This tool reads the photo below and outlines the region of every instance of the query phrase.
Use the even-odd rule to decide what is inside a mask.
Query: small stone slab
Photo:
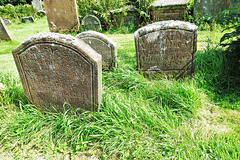
[[[194,15],[196,15],[198,13],[203,16],[211,16],[216,15],[223,11],[224,10],[229,8],[231,4],[231,0],[194,0]]]
[[[12,24],[11,20],[7,19],[4,19],[4,23],[7,25],[11,25]]]
[[[96,52],[102,55],[102,69],[109,70],[110,70],[114,67],[116,67],[117,50],[117,46],[115,42],[114,42],[105,35],[101,33],[94,31],[85,31],[87,32],[83,32],[77,35],[76,37],[82,40],[86,43],[90,45]]]
[[[151,7],[151,16],[154,22],[165,20],[182,20],[185,13],[187,7],[190,3],[189,4],[188,0],[158,0],[156,1],[150,5]]]
[[[74,30],[77,31],[79,31],[80,23],[79,24],[78,11],[77,4],[76,0],[44,0],[44,4],[47,18],[48,20],[49,28],[51,32],[70,32]]]
[[[42,3],[40,0],[32,0],[33,9],[34,8],[38,10],[36,11],[43,10]]]
[[[84,17],[82,21],[82,25],[85,30],[93,30],[97,31],[102,29],[100,20],[95,16],[93,15],[88,15]]]
[[[0,16],[0,40],[12,40],[12,38],[7,28],[7,27],[4,22],[2,18]]]
[[[31,16],[27,16],[29,17],[22,17],[22,22],[25,23],[33,23],[34,21],[33,17]]]
[[[176,21],[160,21],[143,27],[136,31],[134,35],[135,39],[136,50],[137,58],[137,66],[138,70],[143,72],[147,74],[153,74],[158,73],[166,75],[170,75],[179,76],[184,73],[191,74],[194,72],[195,66],[195,60],[197,48],[197,33],[198,27],[195,25],[188,22]]]
[[[38,106],[41,111],[46,110],[54,110],[51,105],[55,106],[58,111],[63,111],[63,104],[68,101],[71,105],[71,108],[76,109],[81,109],[91,111],[98,111],[98,107],[101,101],[102,93],[101,95],[102,81],[102,70],[101,55],[95,52],[91,47],[81,40],[72,36],[55,33],[46,33],[44,34],[39,34],[32,37],[23,42],[20,46],[12,51],[16,65],[20,75],[25,92],[30,101],[37,106]],[[70,105],[65,108],[69,109]]]

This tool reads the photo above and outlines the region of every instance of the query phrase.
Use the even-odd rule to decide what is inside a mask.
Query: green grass
[[[238,77],[228,76],[231,69],[227,64],[224,53],[221,48],[207,47],[206,43],[198,50],[196,74],[193,78],[184,78],[180,80],[171,80],[163,78],[158,80],[148,80],[136,71],[136,58],[133,34],[106,34],[118,45],[118,68],[111,72],[103,72],[103,98],[100,112],[78,114],[74,111],[70,110],[63,113],[41,113],[34,106],[27,104],[27,100],[23,90],[21,82],[12,57],[11,50],[19,45],[24,40],[39,32],[48,32],[46,17],[38,20],[33,24],[14,24],[8,27],[14,38],[14,42],[0,42],[0,83],[4,84],[6,89],[0,91],[0,159],[85,159],[89,158],[110,159],[207,159],[240,159],[240,108],[239,89],[236,85]],[[199,43],[211,41],[217,44],[222,33],[206,31],[199,31]],[[205,38],[211,36],[211,40]]]

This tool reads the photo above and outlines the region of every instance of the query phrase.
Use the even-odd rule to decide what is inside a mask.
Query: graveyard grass
[[[234,77],[227,77],[229,68],[225,66],[226,61],[222,49],[216,46],[223,34],[219,31],[200,31],[198,38],[197,68],[194,78],[185,77],[179,80],[171,80],[166,77],[150,81],[136,71],[136,57],[133,34],[107,34],[111,39],[118,44],[118,68],[111,72],[103,72],[103,98],[101,106],[101,112],[93,113],[86,112],[79,115],[71,110],[61,113],[41,113],[33,106],[27,103],[27,99],[24,93],[21,82],[12,57],[11,50],[16,47],[25,39],[40,32],[48,32],[47,19],[42,17],[32,24],[13,24],[7,27],[14,38],[14,42],[0,41],[0,83],[4,84],[5,88],[0,90],[0,159],[85,159],[89,158],[110,159],[240,159],[240,100],[239,96],[240,90],[238,86],[230,85]]]

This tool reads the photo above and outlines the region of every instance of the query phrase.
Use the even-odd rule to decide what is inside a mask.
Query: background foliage
[[[10,4],[14,5],[25,4],[31,4],[31,0],[0,0],[0,5]]]
[[[10,19],[10,20],[15,22],[19,22],[19,20],[23,17],[29,16],[33,16],[35,18],[40,17],[37,15],[37,11],[32,5],[26,4],[24,5],[16,5],[18,6],[5,5],[0,7],[0,17],[2,17],[4,19]]]

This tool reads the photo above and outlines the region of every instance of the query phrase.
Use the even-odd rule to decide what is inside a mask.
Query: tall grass
[[[7,52],[0,56],[0,81],[7,89],[0,92],[0,159],[4,159],[8,153],[7,159],[84,159],[90,158],[109,159],[240,159],[240,143],[239,128],[240,118],[238,92],[237,87],[229,83],[233,80],[228,75],[230,69],[223,50],[209,47],[205,50],[197,52],[197,67],[195,77],[176,80],[163,79],[149,80],[135,70],[136,66],[136,56],[132,34],[123,35],[119,34],[108,35],[118,43],[118,68],[110,72],[103,72],[103,99],[99,112],[85,112],[80,114],[70,109],[62,113],[39,112],[35,106],[28,104],[18,75],[11,56]],[[42,19],[31,25],[37,25],[34,31],[29,33],[28,29],[24,29],[24,24],[13,25],[11,29],[16,31],[20,30],[17,43],[37,32],[48,30],[46,19]],[[8,50],[15,47],[11,42],[3,42],[11,45]],[[39,29],[41,23],[45,27]],[[206,36],[200,34],[200,38]],[[7,60],[2,60],[4,56]],[[4,62],[11,61],[12,63]]]

